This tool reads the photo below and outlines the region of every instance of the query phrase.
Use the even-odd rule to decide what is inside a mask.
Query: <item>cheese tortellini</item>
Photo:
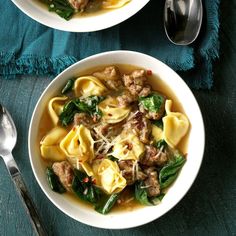
[[[81,162],[89,161],[93,159],[94,157],[94,142],[89,129],[88,129],[83,125],[79,125],[81,126],[75,126],[64,138],[60,143],[60,147],[61,149],[69,159],[72,158],[72,163],[74,158],[78,159]]]
[[[59,120],[59,116],[63,110],[63,107],[65,102],[68,98],[65,96],[63,97],[55,97],[50,100],[48,104],[48,108],[49,114],[51,118],[54,125],[55,127],[58,124]]]
[[[139,159],[144,152],[145,151],[145,147],[143,143],[140,141],[138,137],[131,132],[129,133],[123,132],[125,133],[120,134],[116,140],[115,144],[114,145],[113,150],[111,154],[113,156],[120,160],[139,160]]]
[[[126,186],[126,180],[122,175],[119,168],[117,163],[107,159],[103,159],[98,168],[98,176],[101,186],[108,194],[117,193],[123,190]]]
[[[132,0],[103,0],[102,3],[103,10],[104,9],[111,9],[120,8],[122,7],[126,4]]]
[[[172,102],[171,100],[167,100],[165,106],[166,114],[167,114],[163,119],[163,136],[168,145],[173,148],[173,147],[177,146],[177,145],[180,141],[186,134],[188,132],[189,124],[188,118],[182,113],[178,112],[171,112]]]
[[[81,77],[80,77],[75,80],[74,87],[75,94],[77,97],[82,96],[86,97],[88,96],[95,95],[99,96],[105,94],[103,93],[107,90],[106,88],[99,79],[93,76],[83,76]]]
[[[103,101],[99,104],[99,109],[101,110],[103,115],[102,118],[105,123],[109,123],[111,124],[120,122],[126,118],[129,114],[130,112],[130,108],[128,107],[119,107],[119,105],[117,99],[112,97],[109,97]]]
[[[152,136],[153,136],[155,141],[157,142],[163,139],[163,130],[155,125],[152,125]]]
[[[41,140],[40,145],[41,145],[40,149],[42,157],[50,161],[62,161],[66,159],[66,155],[62,152],[59,146],[60,141],[62,140],[67,133],[68,132],[64,129],[59,127],[55,127]]]

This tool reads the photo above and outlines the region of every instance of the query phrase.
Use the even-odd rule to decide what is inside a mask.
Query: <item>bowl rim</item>
[[[123,50],[114,50],[116,51],[111,51],[100,53],[90,56],[75,63],[63,71],[52,80],[44,90],[37,102],[33,111],[28,132],[28,147],[29,157],[32,169],[35,177],[39,185],[43,192],[52,203],[59,209],[64,213],[77,221],[78,221],[87,225],[99,228],[108,229],[124,229],[131,228],[143,225],[153,221],[159,218],[168,212],[176,206],[183,198],[190,189],[196,179],[200,169],[203,160],[205,147],[205,132],[204,123],[201,111],[197,101],[195,97],[190,89],[183,79],[174,71],[168,66],[159,60],[153,57],[143,53],[133,51]],[[97,224],[96,222],[90,222],[82,220],[77,218],[73,215],[65,211],[62,206],[56,203],[49,195],[45,189],[38,176],[35,169],[32,156],[31,145],[31,138],[33,129],[33,125],[37,110],[40,104],[42,99],[45,95],[50,87],[65,73],[77,67],[78,64],[81,64],[90,60],[93,60],[104,56],[121,54],[133,54],[133,56],[140,56],[148,58],[155,60],[163,66],[170,70],[175,74],[182,86],[191,94],[196,106],[195,108],[198,112],[200,120],[200,125],[199,129],[200,129],[202,145],[199,152],[201,154],[199,159],[198,164],[195,168],[195,172],[193,177],[188,181],[188,185],[181,193],[177,201],[173,204],[166,208],[165,212],[151,219],[147,217],[143,219],[142,223],[136,224],[132,223],[128,226],[119,226],[115,225],[111,226],[107,225],[106,226]]]
[[[120,8],[112,10],[107,11],[107,12],[92,16],[87,16],[79,18],[73,18],[67,21],[60,17],[54,12],[49,12],[45,9],[41,10],[42,6],[37,6],[36,1],[31,1],[11,0],[19,9],[29,17],[38,22],[42,24],[51,28],[68,32],[92,32],[101,30],[109,28],[118,24],[126,20],[134,15],[142,9],[150,0],[135,1],[135,5],[131,2]],[[79,20],[83,20],[87,25],[80,24]],[[128,5],[132,4],[132,8]],[[87,17],[88,21],[85,19]]]

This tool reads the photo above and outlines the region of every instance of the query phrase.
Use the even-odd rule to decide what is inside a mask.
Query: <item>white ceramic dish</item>
[[[67,21],[60,17],[56,13],[48,12],[47,8],[41,6],[43,5],[37,3],[37,0],[12,0],[13,3],[22,11],[27,15],[33,19],[49,27],[65,31],[74,32],[88,32],[100,30],[105,29],[120,23],[132,16],[146,5],[150,0],[133,0],[121,8],[105,12],[100,14],[96,14],[84,17],[75,17],[68,21]]]
[[[166,65],[154,58],[147,55],[136,52],[126,51],[113,51],[95,55],[87,58],[76,63],[57,76],[49,85],[41,96],[34,110],[29,130],[28,142],[31,165],[35,176],[39,184],[44,192],[54,205],[58,207],[63,212],[76,220],[92,226],[103,228],[110,228],[115,229],[128,228],[144,224],[158,218],[167,212],[179,202],[190,188],[197,175],[202,161],[205,141],[204,126],[200,110],[198,105],[191,91],[182,79],[171,69]],[[191,123],[191,131],[189,137],[187,162],[183,167],[176,181],[171,187],[159,205],[147,207],[139,208],[133,211],[119,212],[111,212],[107,215],[102,215],[93,210],[75,201],[71,201],[64,196],[51,191],[46,180],[45,169],[41,160],[39,149],[39,144],[37,138],[37,127],[39,126],[40,118],[47,102],[52,97],[61,89],[67,80],[77,74],[82,70],[101,65],[108,65],[110,64],[130,64],[149,69],[161,80],[163,80],[175,93],[182,105]]]

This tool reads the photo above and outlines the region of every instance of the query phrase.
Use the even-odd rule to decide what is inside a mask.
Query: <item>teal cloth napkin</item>
[[[10,79],[16,77],[16,75],[30,75],[51,76],[52,78],[73,63],[88,56],[105,51],[125,49],[142,52],[153,56],[166,63],[180,74],[192,88],[211,88],[213,83],[212,62],[219,56],[219,43],[218,39],[219,19],[218,9],[220,0],[203,0],[204,10],[204,15],[203,24],[200,35],[195,43],[190,46],[177,46],[170,43],[165,34],[163,27],[163,14],[164,0],[152,0],[138,13],[130,19],[114,27],[101,31],[89,33],[72,33],[51,29],[36,22],[24,14],[10,1],[0,0],[2,4],[0,4],[0,74],[2,78]]]

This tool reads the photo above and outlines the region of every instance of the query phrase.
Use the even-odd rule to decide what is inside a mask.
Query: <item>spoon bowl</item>
[[[0,104],[0,141],[1,139],[0,146],[0,155],[3,156],[4,156],[10,153],[13,149],[16,143],[17,137],[17,133],[15,125],[10,115],[6,109]]]
[[[202,22],[203,13],[202,0],[166,0],[164,10],[164,26],[166,34],[169,40],[173,43],[177,45],[188,45],[195,41],[200,31],[201,26]]]
[[[41,236],[46,236],[47,234],[45,230],[40,221],[38,214],[34,205],[30,197],[25,185],[18,167],[12,155],[12,151],[15,146],[17,139],[17,131],[14,122],[6,108],[4,108],[0,103],[0,155],[3,159],[15,185],[17,191],[27,212],[30,217],[31,224],[35,231],[36,235]]]

